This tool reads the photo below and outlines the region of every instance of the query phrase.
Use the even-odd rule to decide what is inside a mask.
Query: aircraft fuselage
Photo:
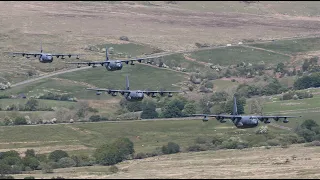
[[[144,97],[144,93],[138,90],[139,91],[132,91],[127,95],[125,96],[126,100],[133,102],[134,101],[142,101]]]
[[[50,54],[45,53],[41,53],[41,55],[39,57],[39,61],[42,63],[51,63],[53,60],[53,56]]]
[[[122,61],[110,61],[110,63],[106,63],[105,66],[108,71],[112,71],[121,70],[123,66],[121,62]]]

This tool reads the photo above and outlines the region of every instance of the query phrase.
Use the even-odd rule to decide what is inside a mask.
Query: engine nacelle
[[[271,120],[268,119],[264,120],[265,125],[266,124],[269,124],[271,122],[269,121]]]
[[[285,118],[283,121],[283,123],[288,123],[289,121]]]
[[[277,117],[272,118],[276,121],[278,121],[280,119]]]
[[[206,118],[205,116],[203,119],[203,122],[207,122],[208,120],[207,116]]]
[[[218,116],[215,118],[218,120],[223,120],[225,118]]]
[[[116,96],[118,95],[114,92],[110,95],[115,96]]]
[[[154,92],[153,94],[152,92],[151,97],[156,97],[157,96]]]
[[[219,119],[220,123],[225,123],[227,121],[224,119],[220,119],[220,121]]]
[[[76,59],[79,59],[79,56],[77,56]]]
[[[78,65],[77,64],[77,68],[80,68],[82,66]]]
[[[168,95],[168,97],[172,97],[173,96],[170,92]]]
[[[99,91],[98,92],[97,90],[96,95],[101,95],[103,93]]]

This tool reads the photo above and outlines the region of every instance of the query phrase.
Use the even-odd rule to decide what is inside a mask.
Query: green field
[[[142,45],[133,43],[130,43],[126,44],[104,44],[96,45],[96,47],[98,47],[100,49],[108,47],[108,48],[112,47],[114,49],[113,52],[109,52],[110,56],[119,54],[117,53],[122,53],[128,55],[129,55],[132,57],[139,56],[145,54],[151,54],[155,52],[156,48],[151,47],[147,45]],[[159,52],[161,51],[159,50],[158,50]]]
[[[269,50],[273,50],[277,52],[281,52],[283,53],[295,55],[297,53],[302,52],[302,53],[310,51],[315,51],[320,50],[320,37],[315,37],[317,38],[306,38],[302,39],[286,40],[278,40],[273,42],[265,43],[252,44],[251,46],[267,49]]]
[[[127,65],[125,64],[122,70],[112,72],[108,71],[103,67],[99,67],[81,71],[73,72],[53,77],[58,79],[44,79],[25,85],[18,86],[5,91],[1,91],[0,95],[15,95],[23,93],[28,97],[46,93],[49,91],[59,93],[70,93],[79,99],[87,99],[102,100],[112,98],[111,96],[96,96],[95,92],[84,89],[93,86],[104,88],[114,88],[121,89],[125,88],[125,76],[129,74],[130,86],[131,90],[138,89],[144,90],[148,88],[154,90],[166,89],[169,90],[178,90],[178,87],[171,85],[186,80],[187,76],[185,74],[160,68],[155,68],[148,66],[137,64],[133,65]],[[69,80],[73,81],[65,81],[64,79]],[[88,83],[84,85],[82,82]]]
[[[76,102],[61,101],[51,100],[38,99],[39,105],[39,107],[61,107],[70,108],[76,104]],[[8,105],[16,104],[16,105],[20,104],[24,105],[29,100],[27,99],[0,99],[0,107],[4,108]]]
[[[213,119],[206,123],[202,122],[199,118],[199,120],[163,120],[143,121],[121,122],[111,122],[66,124],[31,126],[26,126],[0,127],[0,143],[2,148],[13,148],[13,143],[15,143],[14,147],[18,148],[30,146],[35,147],[34,142],[43,143],[50,143],[50,141],[57,141],[55,142],[51,142],[50,146],[59,145],[64,145],[68,144],[72,141],[72,145],[83,145],[89,148],[94,147],[110,142],[119,137],[127,137],[134,141],[136,152],[152,152],[155,148],[160,147],[170,141],[176,142],[183,148],[193,144],[194,144],[196,137],[203,137],[210,141],[211,136],[220,134],[228,137],[233,136],[241,137],[244,136],[246,137],[254,132],[255,129],[251,129],[245,130],[237,129],[229,122],[222,124]],[[269,129],[275,133],[288,133],[288,131],[279,130],[270,126]],[[74,149],[72,153],[78,153]]]
[[[205,69],[205,67],[203,64],[199,64],[199,63],[193,61],[187,60],[184,58],[183,54],[179,53],[180,54],[174,54],[160,58],[163,63],[167,65],[171,68],[174,67],[178,67],[185,68],[187,72],[194,72]]]
[[[291,58],[288,56],[265,51],[256,49],[243,47],[239,46],[234,46],[236,47],[227,47],[208,50],[202,50],[191,53],[191,57],[199,61],[210,63],[217,65],[225,66],[230,65],[234,65],[243,62],[255,64],[262,62],[266,64],[275,64],[281,62],[285,62],[289,60]]]

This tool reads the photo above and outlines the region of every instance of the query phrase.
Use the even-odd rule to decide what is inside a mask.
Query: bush
[[[117,166],[113,165],[109,168],[109,171],[113,173],[117,173],[119,169],[118,168]]]
[[[0,179],[15,179],[13,176],[7,175],[0,175]]]
[[[122,36],[118,39],[125,41],[129,41],[129,38],[126,36]]]
[[[101,120],[101,119],[100,115],[93,115],[88,119],[92,122],[97,122]]]
[[[27,123],[26,119],[23,117],[16,117],[14,121],[14,125],[26,125]]]
[[[206,142],[206,138],[202,137],[197,137],[195,140],[196,143],[199,144],[205,144]]]
[[[219,136],[214,136],[212,142],[212,144],[218,146],[216,145],[221,145],[223,141],[223,137]]]
[[[61,158],[68,157],[70,156],[67,154],[68,153],[62,150],[56,150],[50,153],[48,158],[50,159],[48,160],[51,160],[55,162],[58,162]]]
[[[58,163],[60,168],[64,168],[77,166],[76,165],[76,163],[72,158],[68,157],[64,157],[60,159],[59,159]]]
[[[33,176],[28,176],[23,179],[35,179],[35,177]]]
[[[53,169],[49,164],[45,163],[41,163],[40,166],[40,167],[42,171],[42,173],[53,173]]]
[[[189,146],[187,149],[187,151],[196,152],[200,151],[203,149],[198,145],[197,144],[195,145]]]
[[[163,146],[162,147],[162,152],[165,154],[171,154],[180,152],[180,146],[177,144],[173,142],[168,142],[168,144]]]
[[[275,139],[270,139],[272,140],[268,140],[267,142],[269,146],[276,146],[280,145],[280,142],[279,141]]]
[[[23,165],[28,167],[32,169],[33,170],[35,170],[40,164],[40,163],[35,157],[27,156],[22,159]]]
[[[147,155],[145,153],[141,152],[137,154],[136,153],[135,159],[142,159],[147,158]]]
[[[316,146],[320,146],[320,141],[311,141],[313,142],[307,143],[306,142],[305,147]]]

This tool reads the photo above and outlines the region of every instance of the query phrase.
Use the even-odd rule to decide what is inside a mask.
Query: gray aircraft
[[[234,97],[233,110],[233,111],[230,115],[226,114],[192,114],[192,116],[202,116],[204,117],[203,122],[207,122],[208,121],[208,117],[214,117],[219,121],[222,123],[226,122],[225,118],[226,119],[231,119],[234,124],[237,128],[252,128],[258,126],[259,120],[264,122],[266,124],[270,123],[270,119],[272,118],[277,121],[281,118],[283,118],[283,123],[287,123],[290,122],[286,119],[289,118],[295,118],[295,116],[263,116],[247,115],[243,116],[238,114],[236,101],[236,97]]]
[[[66,64],[75,64],[79,65],[77,66],[79,69],[81,64],[85,64],[89,66],[93,65],[92,66],[93,68],[96,67],[97,64],[100,64],[101,66],[105,66],[108,71],[112,71],[121,70],[123,66],[122,64],[124,61],[127,65],[131,60],[131,64],[129,65],[134,65],[133,61],[138,61],[140,64],[142,61],[143,60],[152,58],[156,58],[155,57],[137,58],[130,59],[124,60],[119,60],[121,59],[115,60],[110,60],[108,56],[108,49],[106,46],[106,59],[103,61],[84,62],[71,62]]]
[[[70,59],[72,55],[73,56],[76,56],[76,59],[79,59],[79,56],[82,54],[56,54],[44,53],[42,48],[42,44],[41,42],[40,53],[36,53],[22,52],[13,52],[9,54],[12,54],[14,58],[17,55],[22,55],[23,57],[26,56],[26,58],[30,58],[30,56],[34,56],[35,57],[39,56],[39,61],[42,63],[51,63],[53,61],[53,57],[56,56],[57,58],[61,57],[61,59],[66,59],[63,57],[68,56]]]
[[[164,94],[168,94],[168,97],[172,97],[173,96],[172,93],[180,93],[184,91],[158,91],[140,90],[130,90],[129,87],[129,80],[127,75],[126,77],[126,86],[125,90],[116,90],[110,89],[92,88],[87,88],[87,90],[92,90],[96,91],[96,95],[99,95],[103,92],[101,91],[105,91],[113,96],[117,96],[117,93],[119,93],[124,96],[126,100],[131,101],[142,101],[143,97],[144,99],[144,94],[145,94],[152,97],[156,97],[156,95],[157,93],[161,95],[162,97]]]

